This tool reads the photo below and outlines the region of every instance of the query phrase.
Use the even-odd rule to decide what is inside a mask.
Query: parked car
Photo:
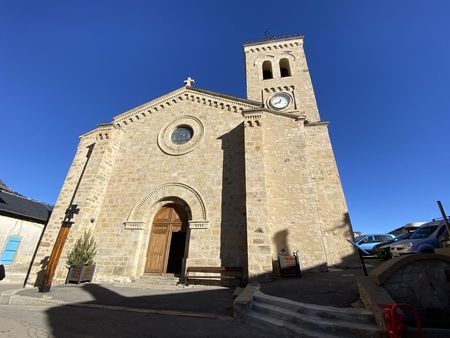
[[[354,238],[353,242],[360,248],[367,252],[368,254],[372,254],[372,250],[375,245],[391,240],[395,238],[395,236],[391,234],[369,234],[367,235],[359,236],[355,238]]]
[[[443,236],[448,235],[444,220],[434,221],[425,224],[419,227],[409,239],[402,240],[390,246],[390,252],[393,257],[402,255],[406,254],[423,253],[430,253],[434,252],[434,249],[440,247],[439,237]]]
[[[372,252],[380,258],[387,259],[391,258],[390,247],[393,243],[410,238],[414,232],[415,231],[410,231],[402,233],[393,239],[386,242],[377,244],[373,247]]]

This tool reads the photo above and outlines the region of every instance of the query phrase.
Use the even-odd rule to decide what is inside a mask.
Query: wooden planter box
[[[299,259],[297,255],[291,256],[279,255],[278,258],[280,269],[281,278],[282,277],[301,277],[301,271],[299,261]]]
[[[91,282],[92,280],[95,269],[95,265],[83,265],[85,266],[77,267],[70,267],[69,270],[65,283],[66,284],[71,283],[75,283],[79,284],[85,282]]]

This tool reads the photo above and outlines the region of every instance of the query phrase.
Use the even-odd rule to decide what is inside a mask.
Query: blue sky
[[[246,41],[262,38],[267,26],[273,34],[300,33],[305,36],[305,49],[322,120],[330,120],[330,133],[354,229],[366,232],[384,232],[413,221],[425,221],[440,215],[435,201],[441,200],[450,214],[450,159],[448,155],[450,114],[450,1],[346,1],[164,1],[2,1],[0,5],[0,111],[2,136],[0,178],[14,190],[37,200],[54,203],[75,153],[79,135],[95,128],[98,123],[111,121],[113,116],[180,87],[187,76],[195,78],[198,87],[245,98],[245,85],[242,46]]]

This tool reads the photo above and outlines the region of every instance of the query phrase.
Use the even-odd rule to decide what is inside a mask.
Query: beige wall
[[[353,238],[353,232],[342,186],[337,167],[329,136],[327,123],[307,124],[305,128],[306,136],[306,153],[310,167],[311,177],[318,206],[318,211],[320,218],[326,251],[327,260],[329,265],[354,266],[358,264],[353,247],[346,241]]]
[[[303,268],[318,268],[326,263],[322,233],[322,225],[320,221],[311,174],[311,170],[306,153],[306,140],[303,120],[296,120],[284,117],[267,114],[264,124],[265,147],[266,159],[265,164],[267,175],[267,188],[269,204],[269,226],[271,230],[272,250],[274,257],[284,249],[286,254],[292,254],[295,250],[299,253]]]
[[[0,215],[0,256],[3,251],[9,238],[12,236],[19,236],[21,241],[13,261],[11,265],[5,266],[6,272],[6,277],[1,283],[23,283],[29,268],[33,256],[41,234],[44,227],[44,225],[39,223],[13,218],[8,216]]]

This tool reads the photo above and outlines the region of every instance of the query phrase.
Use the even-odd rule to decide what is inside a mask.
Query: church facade
[[[241,267],[249,279],[270,279],[277,254],[298,252],[302,269],[324,270],[331,266],[345,265],[354,258],[354,251],[345,240],[353,237],[346,204],[327,129],[329,124],[320,120],[303,47],[303,37],[297,36],[244,45],[247,88],[247,99],[242,99],[197,88],[189,77],[185,86],[115,117],[111,123],[101,124],[95,129],[81,136],[77,151],[36,254],[29,282],[35,282],[43,263],[48,260],[62,227],[69,225],[54,278],[54,283],[61,283],[66,278],[65,258],[77,239],[87,230],[91,231],[97,243],[96,269],[94,280],[133,280],[147,274],[183,274],[189,266],[226,266]]]

